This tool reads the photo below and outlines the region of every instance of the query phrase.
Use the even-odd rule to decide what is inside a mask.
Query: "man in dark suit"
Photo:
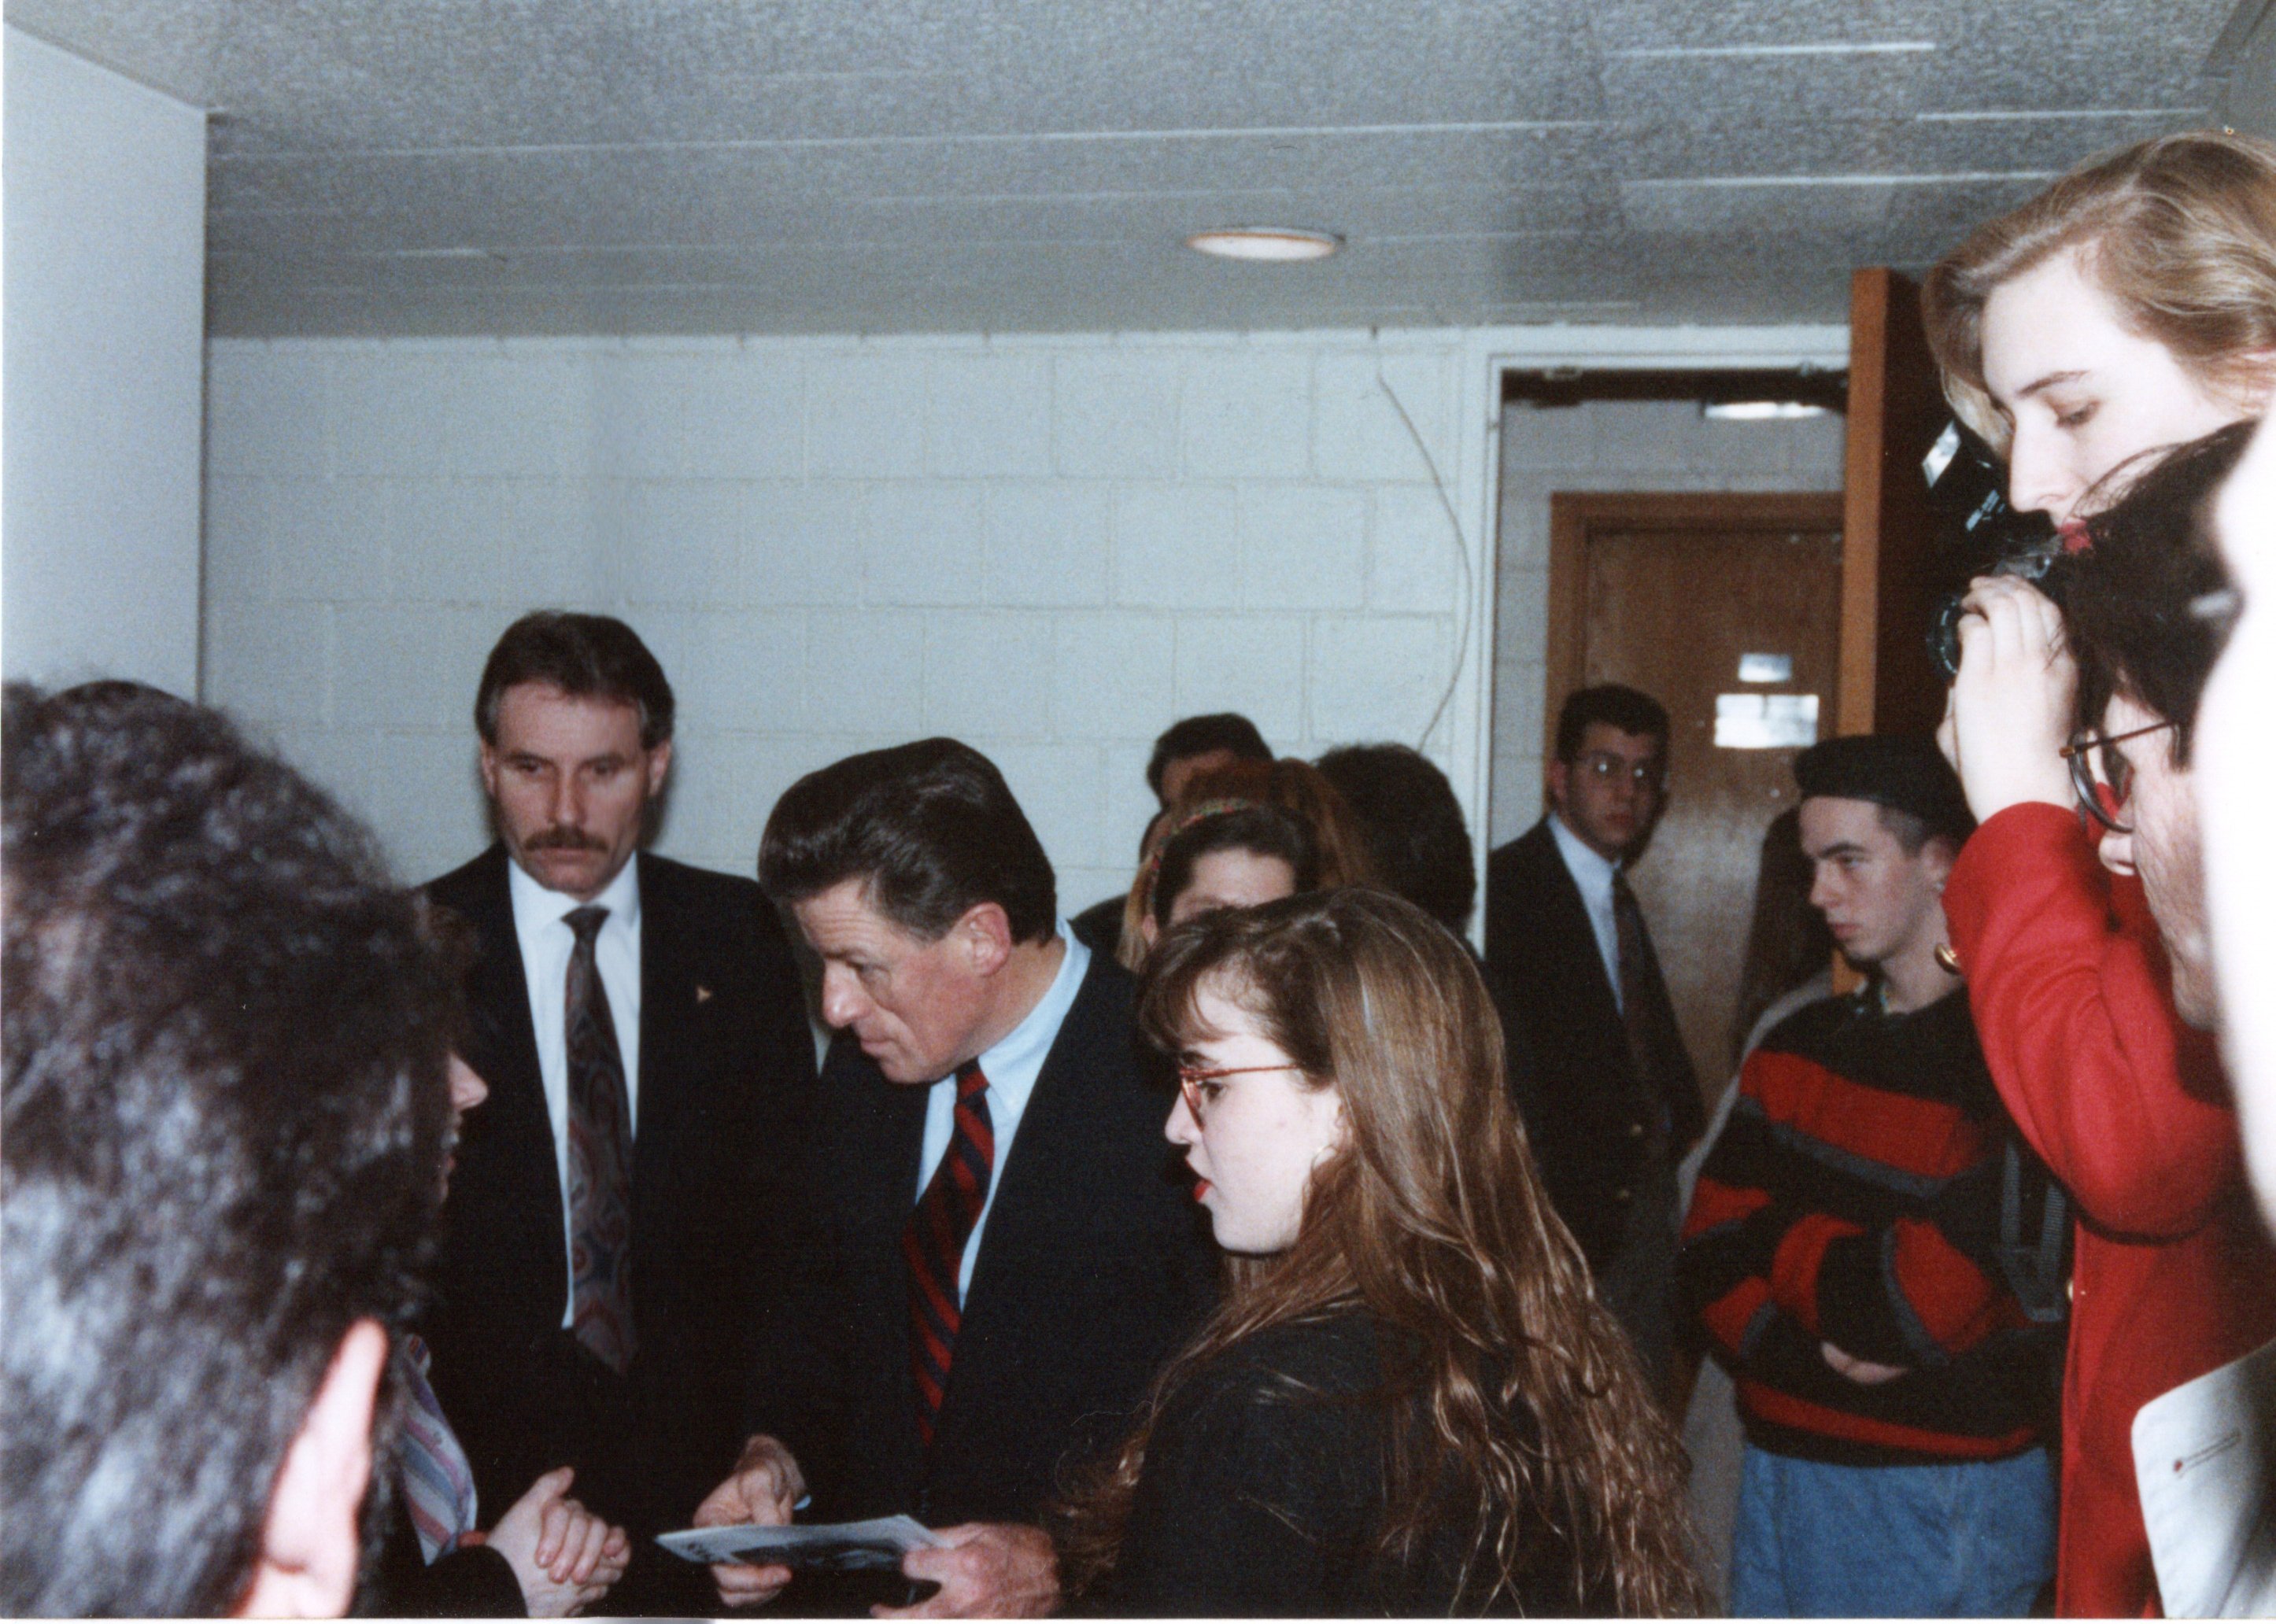
[[[754,1331],[764,1254],[782,1218],[779,1175],[812,1097],[813,1051],[796,969],[778,921],[755,884],[637,852],[671,762],[672,690],[632,628],[607,617],[542,611],[515,622],[491,653],[475,701],[482,770],[500,842],[427,891],[472,925],[479,946],[467,987],[473,1019],[466,1059],[491,1090],[488,1109],[470,1119],[444,1210],[445,1233],[427,1327],[436,1393],[467,1448],[481,1500],[502,1509],[541,1473],[571,1465],[579,1499],[633,1534],[638,1556],[626,1590],[638,1597],[655,1531],[684,1525],[703,1493],[732,1462],[740,1436],[742,1352]]]
[[[1650,940],[1626,877],[1626,864],[1647,839],[1662,808],[1669,721],[1664,707],[1634,688],[1607,684],[1574,693],[1560,710],[1556,755],[1546,774],[1551,811],[1528,833],[1491,854],[1488,872],[1486,960],[1504,985],[1529,1038],[1539,1076],[1528,1128],[1541,1172],[1562,1218],[1581,1244],[1608,1305],[1623,1322],[1653,1378],[1665,1387],[1673,1372],[1672,1286],[1677,1213],[1674,1168],[1703,1127],[1703,1105]]]
[[[847,758],[795,784],[773,811],[760,850],[761,883],[789,907],[823,963],[823,1014],[839,1033],[827,1061],[797,1205],[802,1222],[752,1370],[750,1437],[737,1468],[697,1513],[699,1523],[785,1522],[809,1487],[817,1519],[911,1514],[937,1529],[949,1548],[910,1552],[902,1573],[942,1587],[921,1608],[929,1617],[1045,1612],[1058,1598],[1055,1556],[1036,1519],[1076,1465],[1119,1440],[1159,1363],[1190,1334],[1214,1298],[1217,1259],[1164,1134],[1172,1097],[1142,1079],[1128,976],[1058,921],[1053,870],[993,763],[958,741],[937,739]],[[716,1569],[728,1603],[762,1600],[790,1581],[786,1567]]]

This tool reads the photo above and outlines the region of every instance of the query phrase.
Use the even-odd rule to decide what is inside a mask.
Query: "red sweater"
[[[1733,1376],[1749,1442],[1780,1454],[1860,1468],[1999,1460],[2038,1443],[2060,1324],[2034,1325],[2008,1286],[2000,1264],[1999,1183],[2013,1132],[1981,1058],[1965,998],[1950,995],[1922,1010],[1890,1015],[1869,994],[1818,1000],[1781,1021],[1746,1060],[1738,1100],[1697,1180],[1677,1268],[1681,1300]],[[1867,1385],[1837,1374],[1820,1353],[1825,1341],[1865,1360],[1904,1368],[1904,1377]],[[2038,1235],[2049,1175],[2029,1157],[2026,1235]]]
[[[2079,1210],[2067,1377],[2057,1610],[2068,1616],[2155,1614],[2159,1602],[2135,1478],[2129,1429],[2143,1403],[2248,1351],[2276,1335],[2276,1254],[2258,1224],[2242,1174],[2237,1127],[2212,1038],[2183,1026],[2172,1007],[2169,972],[2137,883],[2103,870],[2076,815],[2047,803],[2026,803],[1995,815],[1967,842],[1944,897],[1954,946],[1964,968],[1983,1049],[1997,1087],[2027,1138],[2071,1192]]]

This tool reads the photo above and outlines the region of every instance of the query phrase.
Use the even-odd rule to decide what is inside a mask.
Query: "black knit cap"
[[[1794,762],[1795,778],[1803,799],[1823,796],[1872,802],[1921,819],[1929,834],[1962,844],[1976,825],[1958,778],[1931,739],[1914,735],[1877,734],[1841,737],[1821,741],[1802,753]]]

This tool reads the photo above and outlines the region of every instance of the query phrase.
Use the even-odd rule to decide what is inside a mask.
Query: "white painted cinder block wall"
[[[705,865],[748,874],[766,813],[795,777],[848,752],[941,732],[967,739],[1000,763],[1055,860],[1069,911],[1125,886],[1150,801],[1142,774],[1151,738],[1178,715],[1238,708],[1285,754],[1375,738],[1417,741],[1448,684],[1465,605],[1458,546],[1422,456],[1377,381],[1378,363],[1450,481],[1476,478],[1490,411],[1465,334],[1288,336],[723,341],[216,341],[209,353],[204,695],[258,725],[376,824],[406,877],[427,877],[464,859],[486,839],[469,710],[482,657],[515,614],[548,604],[622,614],[659,653],[682,703],[677,780],[659,849]],[[1452,707],[1430,748],[1459,770],[1462,732],[1482,732],[1476,700]]]

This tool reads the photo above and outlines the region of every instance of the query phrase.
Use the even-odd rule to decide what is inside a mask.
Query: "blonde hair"
[[[1574,1612],[1651,1615],[1699,1613],[1705,1599],[1687,1554],[1683,1453],[1614,1319],[1595,1298],[1579,1248],[1552,1210],[1506,1092],[1500,1025],[1472,958],[1456,937],[1416,907],[1388,893],[1349,888],[1215,913],[1174,928],[1160,939],[1141,993],[1140,1021],[1150,1039],[1174,1051],[1199,1036],[1195,998],[1205,983],[1247,1010],[1313,1086],[1335,1086],[1349,1131],[1345,1144],[1313,1172],[1296,1240],[1284,1255],[1229,1259],[1233,1291],[1195,1341],[1166,1366],[1136,1430],[1073,1508],[1066,1551],[1078,1590],[1113,1567],[1154,1424],[1165,1401],[1208,1362],[1259,1331],[1359,1305],[1413,1345],[1380,1400],[1415,1424],[1390,1430],[1412,1444],[1393,1452],[1378,1552],[1400,1564],[1415,1562],[1450,1509],[1475,1526],[1458,1589],[1462,1606],[1504,1610],[1522,1598],[1561,1592]]]
[[[2189,132],[2147,140],[2075,168],[2032,200],[1980,227],[1931,269],[1921,289],[1923,323],[1949,400],[1960,418],[2004,455],[2010,429],[1984,385],[1982,350],[1983,310],[1996,288],[2066,251],[2080,251],[2091,282],[2113,300],[2129,329],[2165,346],[2199,383],[2250,411],[2265,397],[2270,383],[2266,352],[2276,351],[2276,144],[2227,132]]]

